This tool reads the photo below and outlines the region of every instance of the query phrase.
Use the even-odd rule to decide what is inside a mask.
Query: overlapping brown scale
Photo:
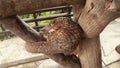
[[[31,48],[30,50],[34,50],[32,51],[34,52],[35,47],[37,50],[35,50],[35,51],[39,53],[41,52],[47,54],[51,54],[60,53],[69,54],[75,50],[79,43],[81,37],[80,33],[81,35],[80,31],[81,32],[80,26],[76,23],[75,23],[68,18],[66,17],[58,17],[60,18],[55,18],[52,22],[43,28],[45,32],[49,32],[50,32],[49,35],[47,39],[47,41],[40,42],[36,42],[35,44],[33,43],[34,46],[28,48],[28,49]],[[51,32],[50,31],[50,30],[54,30],[55,31]]]

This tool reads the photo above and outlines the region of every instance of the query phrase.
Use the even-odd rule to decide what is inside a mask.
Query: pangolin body
[[[34,43],[28,43],[28,45],[26,45],[26,49],[31,52],[38,53],[52,54],[59,53],[69,54],[70,52],[74,51],[79,43],[81,36],[81,30],[80,26],[76,23],[75,23],[68,18],[66,17],[58,17],[60,18],[55,18],[52,22],[43,28],[45,32],[46,31],[51,33],[50,34],[47,39],[46,41],[42,41]]]

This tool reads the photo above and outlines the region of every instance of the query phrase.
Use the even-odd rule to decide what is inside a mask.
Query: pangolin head
[[[60,18],[55,18],[52,22],[44,27],[43,28],[42,30],[46,31],[50,33],[51,33],[58,30],[58,29],[63,28],[67,26],[69,25],[67,24],[69,24],[71,20],[68,19],[70,18],[64,17],[58,17]],[[69,21],[69,22],[68,23],[68,21]]]

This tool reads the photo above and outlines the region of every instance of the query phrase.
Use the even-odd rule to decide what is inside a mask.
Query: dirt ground
[[[120,68],[120,54],[119,54],[115,51],[115,47],[119,44],[120,44],[120,19],[118,19],[116,20],[111,22],[104,30],[100,35],[101,49],[102,53],[102,57],[103,67],[106,68]],[[4,63],[13,61],[23,59],[32,57],[41,55],[43,54],[32,54],[25,51],[24,46],[24,41],[18,37],[16,37],[14,38],[2,41],[0,41],[0,64],[3,64]],[[9,67],[12,68],[64,68],[58,64],[50,59],[46,59],[48,60],[44,60],[31,63],[27,64],[20,65],[13,67]]]

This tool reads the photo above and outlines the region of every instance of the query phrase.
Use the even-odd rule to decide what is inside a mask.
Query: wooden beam
[[[31,27],[35,29],[42,28],[46,25],[48,24],[45,24],[45,25],[33,26],[34,27]],[[11,32],[7,30],[5,31],[0,31],[0,34],[4,34],[11,33]]]
[[[40,55],[42,56],[37,56],[24,59],[14,61],[1,64],[0,65],[1,68],[6,68],[19,65],[23,64],[30,63],[43,60],[48,59],[49,59],[49,57],[45,55]]]
[[[0,18],[1,18],[13,15],[20,14],[27,12],[29,12],[39,9],[52,7],[61,6],[75,4],[83,4],[81,3],[85,0],[0,0]]]

